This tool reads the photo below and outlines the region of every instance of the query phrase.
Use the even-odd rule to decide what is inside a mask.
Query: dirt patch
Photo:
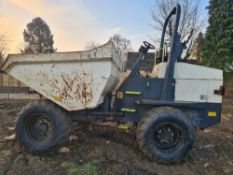
[[[154,162],[150,162],[143,154],[138,151],[135,139],[134,130],[128,132],[120,130],[97,126],[89,123],[74,123],[74,129],[73,133],[75,139],[69,142],[66,146],[70,151],[64,154],[57,153],[44,157],[39,157],[26,153],[20,145],[14,141],[4,141],[4,137],[11,135],[14,132],[9,128],[14,127],[17,115],[21,108],[29,102],[27,101],[0,101],[0,114],[1,118],[0,123],[0,174],[5,175],[20,175],[24,174],[31,175],[47,175],[54,174],[58,175],[75,174],[87,174],[96,170],[97,174],[112,175],[123,175],[127,174],[132,175],[216,175],[233,175],[233,98],[233,79],[226,84],[228,89],[226,92],[226,96],[224,99],[222,120],[221,124],[214,127],[209,128],[204,131],[198,130],[194,147],[190,154],[182,164],[170,166],[161,165]]]

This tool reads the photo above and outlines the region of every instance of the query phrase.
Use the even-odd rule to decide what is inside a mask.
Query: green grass
[[[98,166],[99,168],[98,162],[94,160],[95,161],[91,161],[81,165],[80,164],[68,161],[62,163],[62,167],[65,168],[69,175],[99,175],[98,170]]]

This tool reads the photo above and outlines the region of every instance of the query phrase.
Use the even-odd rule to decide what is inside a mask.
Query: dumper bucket
[[[95,108],[102,103],[106,94],[112,91],[117,84],[122,67],[122,62],[115,45],[110,41],[104,45],[88,51],[58,53],[46,54],[30,54],[26,55],[19,54],[9,55],[0,70],[2,70],[34,90],[46,98],[56,103],[68,111],[75,111],[85,109],[91,109]]]

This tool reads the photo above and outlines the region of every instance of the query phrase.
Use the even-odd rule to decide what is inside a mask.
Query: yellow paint
[[[124,96],[123,92],[119,91],[117,93],[117,99],[123,99],[124,97]]]
[[[217,115],[217,113],[215,112],[208,112],[208,116],[211,117],[216,117]]]
[[[117,126],[119,129],[125,129],[126,130],[132,127],[132,125],[130,124],[121,124]]]
[[[55,96],[53,100],[57,102],[61,102],[61,97],[59,96]]]
[[[136,109],[128,108],[123,108],[122,107],[121,112],[129,112],[133,113],[136,112]]]
[[[142,93],[138,91],[126,91],[125,93],[128,95],[141,95]]]

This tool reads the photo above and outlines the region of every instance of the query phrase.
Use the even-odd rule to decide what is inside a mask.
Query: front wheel
[[[164,163],[169,164],[177,163],[181,161],[191,149],[195,139],[195,128],[191,122],[180,110],[168,107],[162,107],[160,108],[156,108],[146,113],[146,114],[138,126],[136,136],[137,134],[137,140],[139,147],[145,155],[146,154],[150,158],[160,163]]]
[[[16,125],[16,137],[19,142],[30,152],[34,154],[44,154],[53,152],[57,150],[69,137],[71,130],[72,125],[70,120],[62,110],[56,106],[50,103],[44,102],[35,102],[25,107],[19,115]]]

